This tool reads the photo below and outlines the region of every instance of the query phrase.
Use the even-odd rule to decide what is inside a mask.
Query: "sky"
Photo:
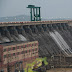
[[[21,15],[30,15],[30,10],[27,8],[26,7],[31,4],[36,6],[40,6],[41,8],[41,17],[47,19],[47,18],[51,18],[54,17],[52,18],[63,17],[61,18],[65,17],[69,17],[72,18],[72,0],[0,0],[0,17],[12,16]]]

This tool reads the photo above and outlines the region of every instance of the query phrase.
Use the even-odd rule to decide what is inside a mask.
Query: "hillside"
[[[20,21],[30,21],[30,16],[24,15],[19,15],[17,16],[4,17],[0,17],[0,22],[7,22]]]
[[[30,21],[30,16],[24,15],[18,15],[16,16],[3,17],[0,17],[0,22],[9,22],[22,21]],[[42,17],[42,21],[46,20],[44,21],[49,20],[70,20],[72,18],[57,18],[47,19],[43,19]]]

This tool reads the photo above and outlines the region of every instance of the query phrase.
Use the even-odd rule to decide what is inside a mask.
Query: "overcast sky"
[[[13,16],[25,14],[25,15],[29,15],[30,14],[29,9],[25,8],[30,4],[33,4],[34,5],[42,7],[41,8],[41,14],[42,18],[56,17],[71,17],[72,19],[72,0],[0,0],[0,17]]]

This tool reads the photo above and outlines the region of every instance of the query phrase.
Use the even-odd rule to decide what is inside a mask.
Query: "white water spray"
[[[70,55],[72,54],[71,50],[70,52],[70,47],[68,45],[62,37],[57,31],[53,31],[55,32],[49,32],[50,35],[54,40],[60,48],[63,52],[64,51],[65,54],[69,56]]]
[[[21,34],[19,34],[19,37],[21,41],[27,41],[27,39]]]
[[[10,42],[10,41],[7,37],[3,37],[2,40],[5,42]]]

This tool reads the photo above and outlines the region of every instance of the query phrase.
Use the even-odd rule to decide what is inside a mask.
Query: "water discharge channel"
[[[15,42],[23,42],[34,41],[38,41],[39,43],[39,56],[43,56],[42,57],[46,56],[59,55],[61,53],[65,56],[72,56],[72,36],[71,38],[72,34],[72,31],[70,27],[69,28],[68,24],[63,23],[61,24],[46,24],[32,25],[17,26],[2,27],[0,27],[0,43],[4,43]]]

